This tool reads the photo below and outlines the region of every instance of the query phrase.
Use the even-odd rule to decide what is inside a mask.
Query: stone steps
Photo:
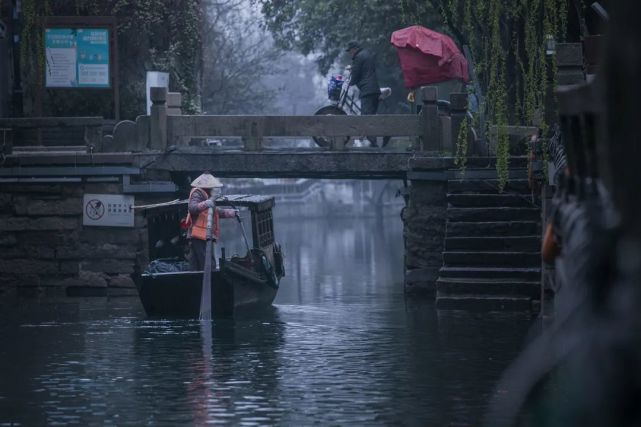
[[[540,250],[541,244],[540,236],[536,235],[527,235],[523,236],[514,236],[482,237],[447,237],[445,240],[445,251],[470,250],[493,251],[536,251]]]
[[[447,217],[449,222],[469,222],[516,221],[539,221],[540,217],[540,211],[538,208],[524,207],[470,207],[466,208],[452,207],[447,210]]]
[[[443,266],[439,271],[439,277],[436,283],[437,297],[437,308],[442,309],[489,310],[531,310],[534,301],[540,298],[540,283],[541,267],[540,248],[541,242],[540,209],[533,201],[527,178],[527,161],[519,157],[510,168],[510,180],[502,193],[498,192],[499,184],[496,173],[490,168],[483,168],[479,158],[464,179],[453,179],[448,181],[446,235],[443,256]]]
[[[523,296],[533,298],[538,298],[540,293],[540,284],[538,281],[518,280],[506,279],[502,280],[494,279],[481,279],[475,278],[471,279],[449,278],[439,278],[437,282],[437,286],[440,292],[440,296],[458,296],[470,294],[488,296]]]
[[[496,157],[468,157],[466,163],[466,170],[483,169],[488,169],[495,170],[496,166]],[[527,168],[528,164],[528,160],[527,156],[514,156],[509,158],[509,170],[514,170],[520,168]]]
[[[524,311],[531,310],[533,305],[532,298],[527,297],[507,296],[492,297],[492,296],[469,294],[471,295],[449,296],[442,296],[437,298],[436,305],[437,309],[446,310],[488,311]]]
[[[479,237],[516,236],[528,236],[533,235],[540,231],[540,226],[538,222],[530,221],[498,221],[496,222],[448,222],[446,226],[446,235],[449,237]]]
[[[465,207],[469,208],[490,207],[533,207],[531,196],[519,194],[491,194],[469,193],[448,193],[447,197],[448,207]]]
[[[537,267],[510,267],[506,268],[502,267],[462,267],[458,266],[454,267],[448,266],[444,266],[438,271],[441,278],[489,279],[506,280],[515,280],[536,281],[540,280],[541,268]]]
[[[446,251],[443,255],[445,265],[454,267],[459,266],[482,267],[531,267],[535,268],[541,265],[540,252],[450,252]]]
[[[498,194],[499,182],[497,179],[480,179],[478,180],[448,180],[448,190],[450,194],[465,193],[475,193]],[[504,193],[511,193],[513,192],[526,194],[530,192],[528,180],[526,179],[513,179],[509,181],[504,189]]]

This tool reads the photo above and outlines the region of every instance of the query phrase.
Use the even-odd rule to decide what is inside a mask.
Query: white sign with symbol
[[[85,194],[83,197],[83,225],[88,226],[134,227],[134,196],[97,194]]]

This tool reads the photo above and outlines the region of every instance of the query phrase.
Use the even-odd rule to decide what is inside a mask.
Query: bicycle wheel
[[[336,106],[332,105],[328,105],[321,108],[314,113],[314,115],[346,115],[346,112]],[[327,137],[319,136],[313,136],[312,138],[317,145],[321,147],[330,147],[331,143],[331,139]],[[342,144],[345,144],[349,141],[350,137],[346,137]]]

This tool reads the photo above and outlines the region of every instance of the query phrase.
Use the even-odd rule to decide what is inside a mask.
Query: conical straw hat
[[[208,189],[213,188],[220,188],[224,186],[221,181],[212,175],[208,173],[203,173],[191,183],[192,187],[204,188]]]

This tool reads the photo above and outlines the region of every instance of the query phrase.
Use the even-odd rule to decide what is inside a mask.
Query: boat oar
[[[211,304],[212,300],[211,279],[212,268],[211,264],[212,256],[212,230],[213,214],[215,207],[208,209],[208,215],[207,226],[205,256],[202,287],[201,294],[200,314],[199,316],[200,320],[211,320],[212,308]]]
[[[241,228],[242,235],[247,249],[248,254],[250,251],[250,247],[247,239],[245,230],[244,225],[240,216],[238,212],[236,213],[236,217]]]

